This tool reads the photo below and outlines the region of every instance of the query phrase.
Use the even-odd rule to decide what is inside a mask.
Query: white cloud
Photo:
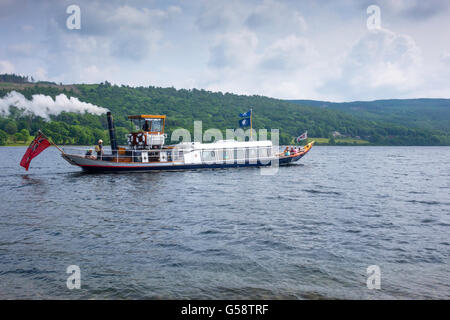
[[[245,24],[251,29],[274,32],[275,31],[283,33],[297,33],[304,32],[307,28],[307,24],[301,12],[280,1],[268,0],[264,0],[252,10],[246,19]]]
[[[388,96],[407,93],[421,85],[422,81],[421,73],[422,63],[422,57],[420,49],[412,38],[406,35],[401,35],[385,29],[369,31],[353,46],[348,54],[342,59],[340,71],[339,75],[325,84],[323,89],[338,92],[352,92],[352,99],[372,99],[383,93]]]
[[[257,61],[257,56],[255,51],[258,44],[258,38],[254,33],[246,31],[239,32],[227,33],[218,37],[210,50],[211,55],[209,63],[210,66],[221,68],[230,68],[243,67],[247,69],[252,67]]]
[[[449,4],[448,0],[430,0],[426,1],[418,0],[397,0],[393,1],[389,0],[380,0],[380,4],[385,10],[382,11],[390,11],[390,13],[402,17],[418,20],[428,19],[437,15],[445,13],[449,9]]]
[[[270,69],[284,73],[290,70],[295,70],[299,68],[304,68],[308,63],[312,63],[314,58],[318,58],[318,54],[312,43],[308,39],[294,35],[290,35],[286,37],[278,40],[266,48],[262,57],[261,58],[261,66],[265,69]]]
[[[448,67],[450,67],[450,52],[446,52],[442,54],[441,55],[441,60],[444,64],[445,65]]]
[[[246,16],[246,10],[245,5],[241,2],[233,0],[227,1],[215,1],[205,0],[201,2],[201,9],[196,18],[195,19],[195,24],[200,31],[205,32],[224,32],[237,26],[241,25]]]
[[[0,60],[0,73],[4,74],[5,73],[13,73],[15,70],[14,66],[10,61],[4,60]]]
[[[446,53],[450,52],[450,41],[444,27],[448,25],[449,18],[448,5],[442,0],[436,0],[426,4],[418,0],[396,1],[379,0],[383,29],[375,34],[366,30],[366,7],[371,1],[327,1],[319,3],[306,1],[270,0],[201,0],[185,2],[180,1],[173,5],[160,1],[108,2],[79,0],[82,14],[81,30],[67,30],[66,25],[65,2],[30,3],[26,11],[12,1],[0,15],[8,17],[0,22],[0,27],[8,27],[12,32],[1,31],[3,45],[0,51],[0,70],[7,70],[63,83],[108,81],[118,84],[194,87],[239,93],[257,94],[286,98],[303,98],[351,100],[357,99],[411,97],[449,91],[449,59]]]
[[[86,83],[108,80],[114,83],[136,83],[136,76],[123,77],[130,74],[129,67],[133,68],[136,74],[141,74],[142,66],[152,60],[156,61],[157,57],[168,45],[169,40],[164,37],[163,28],[172,24],[183,11],[179,6],[171,6],[159,9],[139,8],[128,5],[116,5],[111,2],[100,5],[97,1],[81,4],[82,15],[81,30],[68,30],[65,25],[65,21],[56,17],[50,20],[46,45],[47,52],[46,59],[48,63],[47,68],[50,78],[67,83],[79,82]],[[142,77],[143,83],[150,84],[149,80]]]
[[[122,59],[134,61],[139,61],[147,59],[159,49],[164,47],[168,41],[164,38],[162,29],[166,24],[170,24],[182,13],[182,9],[174,5],[164,9],[137,8],[129,5],[114,6],[110,3],[101,6],[96,2],[83,5],[83,16],[80,33],[67,30],[63,21],[54,21],[52,28],[57,40],[52,39],[49,45],[54,45],[59,52],[64,51],[71,56],[87,54],[112,58],[116,57]]]
[[[39,67],[34,71],[33,76],[36,79],[34,80],[47,81],[49,79],[48,76],[47,70],[46,69],[42,67]]]
[[[16,43],[9,46],[8,47],[7,49],[10,54],[30,55],[34,52],[34,48],[35,49],[33,44],[29,42],[26,42],[22,43]]]
[[[177,14],[181,13],[181,8],[173,6],[170,6],[167,10],[157,9],[151,9],[145,8],[139,9],[126,5],[117,8],[110,13],[105,19],[106,23],[117,26],[118,28],[127,30],[132,29],[148,28],[153,26],[158,23],[160,23],[170,18],[173,14]]]
[[[314,71],[320,68],[315,61],[319,55],[313,44],[305,38],[291,34],[279,39],[272,44],[264,46],[260,45],[258,38],[254,32],[247,31],[239,33],[229,33],[219,37],[219,41],[211,49],[211,57],[210,64],[213,68],[204,73],[202,77],[204,81],[200,84],[211,90],[216,90],[252,94],[268,95],[283,98],[294,98],[303,97],[306,93],[313,94],[312,87],[321,83]]]

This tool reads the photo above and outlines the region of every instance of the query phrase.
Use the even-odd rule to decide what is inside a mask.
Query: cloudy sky
[[[200,88],[216,91],[263,95],[279,98],[342,101],[396,98],[435,97],[450,98],[450,0],[398,0],[394,1],[336,0],[309,1],[291,0],[237,0],[91,1],[44,1],[0,0],[0,73],[15,73],[32,76],[36,79],[67,83],[97,83],[105,80],[117,84],[187,88]],[[67,20],[72,15],[65,12],[72,4],[78,5],[81,12],[80,29],[67,29]],[[367,9],[371,4],[380,7],[380,23],[378,28],[368,28],[366,20],[374,21],[373,10],[368,14]]]

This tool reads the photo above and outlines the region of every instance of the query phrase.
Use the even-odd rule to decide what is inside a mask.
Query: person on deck
[[[85,158],[91,159],[95,159],[95,156],[93,156],[93,151],[94,150],[90,149],[86,151]]]
[[[97,160],[100,160],[102,157],[103,152],[103,148],[102,143],[104,142],[100,139],[99,141],[98,139],[98,144],[96,145],[95,150],[97,154]]]
[[[150,127],[148,121],[145,121],[143,127],[143,131],[149,131],[150,129]]]

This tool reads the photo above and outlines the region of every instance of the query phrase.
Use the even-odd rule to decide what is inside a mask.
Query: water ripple
[[[0,148],[2,162],[0,196],[0,298],[43,299],[358,299],[424,298],[449,299],[450,229],[449,195],[450,175],[442,173],[449,172],[450,147],[428,148],[426,153],[418,153],[415,147],[316,147],[300,164],[281,168],[275,176],[259,175],[259,169],[245,169],[157,172],[146,174],[84,174],[63,161],[53,148],[34,159],[27,174],[16,164],[25,148]],[[366,267],[378,264],[382,272],[382,291],[372,292],[365,287]],[[82,290],[68,290],[65,285],[67,278],[66,267],[73,264],[81,266]]]

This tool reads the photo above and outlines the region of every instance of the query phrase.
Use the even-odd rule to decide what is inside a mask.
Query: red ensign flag
[[[26,169],[28,171],[29,166],[32,159],[42,152],[44,150],[51,145],[51,144],[40,131],[39,131],[35,138],[31,143],[21,160],[20,165]]]

